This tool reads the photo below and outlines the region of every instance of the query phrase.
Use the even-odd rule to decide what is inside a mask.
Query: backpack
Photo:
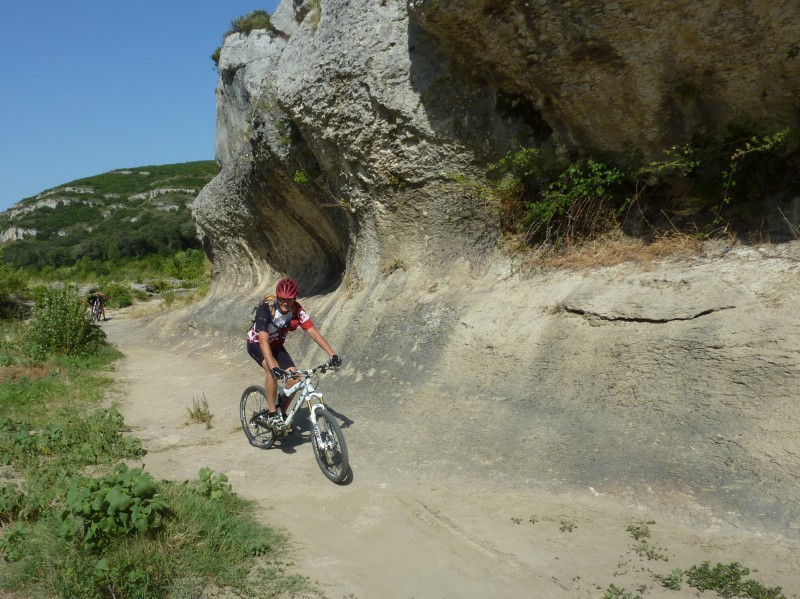
[[[255,320],[255,315],[258,309],[266,303],[269,303],[270,309],[270,318],[274,319],[277,308],[277,295],[273,293],[267,293],[257,305],[253,307],[251,313],[249,331],[254,326]],[[297,303],[296,301],[292,308],[293,318],[297,318]]]

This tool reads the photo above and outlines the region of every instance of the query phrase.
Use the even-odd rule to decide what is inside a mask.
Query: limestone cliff
[[[800,369],[797,324],[780,316],[796,312],[798,262],[796,246],[769,262],[765,255],[727,248],[689,264],[660,266],[647,273],[624,268],[578,275],[550,273],[523,276],[508,257],[494,251],[499,234],[495,215],[457,179],[481,176],[485,165],[518,143],[543,147],[563,156],[602,155],[621,161],[632,153],[649,157],[697,132],[747,117],[766,129],[798,125],[797,99],[800,63],[791,50],[800,39],[800,6],[795,2],[685,2],[512,0],[351,0],[347,2],[284,0],[273,17],[274,30],[228,36],[219,61],[217,156],[223,171],[198,197],[194,210],[216,270],[212,292],[188,320],[240,345],[249,306],[283,272],[299,279],[305,300],[330,341],[347,359],[349,380],[337,392],[371,396],[386,409],[415,409],[422,421],[458,425],[490,443],[491,435],[511,435],[536,452],[517,462],[517,456],[485,455],[493,471],[513,477],[515,468],[571,466],[564,483],[606,485],[611,493],[660,486],[700,505],[781,528],[800,513],[796,495],[800,448],[782,424],[797,416],[793,405]],[[758,490],[766,476],[769,493]]]
[[[671,144],[688,142],[694,133],[714,131],[743,119],[766,131],[799,124],[797,106],[800,59],[791,52],[800,40],[800,6],[795,2],[639,2],[444,0],[306,2],[286,0],[273,15],[274,30],[230,35],[224,43],[219,64],[217,158],[225,170],[196,203],[196,216],[209,243],[223,285],[250,286],[274,271],[294,273],[311,291],[337,287],[344,271],[363,280],[374,276],[384,264],[418,262],[430,266],[446,263],[466,250],[484,255],[498,238],[494,216],[456,180],[457,176],[480,177],[484,165],[518,144],[537,145],[563,157],[595,156],[620,162],[634,155],[651,159]]]

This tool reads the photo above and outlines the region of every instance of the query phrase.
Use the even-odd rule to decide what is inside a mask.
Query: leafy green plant
[[[675,568],[671,572],[671,573],[665,576],[656,576],[656,579],[660,581],[663,587],[676,591],[681,589],[683,577],[683,570]]]
[[[213,471],[208,467],[200,468],[199,475],[199,482],[197,487],[200,495],[207,497],[213,500],[218,500],[230,496],[232,492],[232,486],[228,481],[228,477],[224,474],[214,475]]]
[[[26,539],[26,530],[22,523],[18,523],[12,528],[10,528],[0,540],[0,553],[8,562],[15,562],[20,560],[24,554],[24,546]]]
[[[37,298],[33,316],[25,332],[26,352],[32,359],[42,360],[49,354],[72,356],[95,353],[105,340],[105,333],[101,328],[90,323],[85,306],[74,288],[66,287],[60,289],[47,289],[41,296]]]
[[[305,171],[301,170],[296,170],[293,176],[294,181],[299,184],[307,184],[311,183],[311,179]]]
[[[603,595],[603,599],[642,599],[642,595],[637,593],[636,595],[629,591],[623,588],[617,586],[611,583]]]
[[[569,165],[537,200],[526,203],[525,221],[529,236],[541,239],[548,243],[559,245],[578,239],[595,237],[615,224],[615,215],[626,206],[630,200],[622,196],[624,176],[620,170],[592,160],[587,160]]]
[[[651,520],[645,521],[637,520],[625,529],[630,533],[634,540],[640,541],[639,540],[650,538],[650,530],[649,525],[655,524],[655,521]]]
[[[658,560],[669,561],[669,560],[663,549],[649,544],[646,541],[633,546],[634,552],[641,557],[645,557],[649,560]]]
[[[687,584],[701,591],[712,590],[716,592],[725,599],[736,597],[741,597],[753,599],[786,599],[781,591],[781,587],[769,588],[757,581],[743,579],[750,574],[750,569],[736,562],[725,564],[719,563],[712,567],[709,562],[704,562],[699,566],[693,566],[686,573]]]
[[[99,479],[91,478],[74,479],[66,495],[66,508],[62,514],[62,531],[68,538],[75,537],[80,538],[87,549],[94,550],[106,546],[111,538],[127,535],[134,532],[145,533],[160,526],[160,513],[167,508],[165,497],[157,493],[155,484],[149,474],[139,469],[130,470],[123,464],[119,464],[113,474]]]
[[[25,496],[15,484],[7,483],[0,486],[0,523],[7,523],[17,519],[21,516],[25,510],[26,500]]]
[[[488,164],[485,171],[492,181],[488,188],[468,184],[462,177],[456,179],[471,188],[480,197],[487,198],[491,197],[499,211],[501,229],[508,231],[516,231],[523,222],[524,203],[535,200],[537,192],[544,184],[546,177],[541,162],[541,152],[535,148],[523,147],[506,152],[497,162]]]

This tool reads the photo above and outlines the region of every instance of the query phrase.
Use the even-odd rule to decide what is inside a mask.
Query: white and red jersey
[[[284,343],[288,333],[300,326],[304,331],[309,329],[315,325],[303,307],[295,300],[292,310],[286,313],[281,312],[276,301],[274,306],[269,302],[265,302],[257,308],[254,322],[248,332],[247,339],[248,343],[259,343],[258,333],[263,331],[269,335],[269,343],[271,347],[279,347]]]

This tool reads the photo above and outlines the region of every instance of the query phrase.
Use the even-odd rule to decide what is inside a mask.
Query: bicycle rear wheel
[[[315,411],[314,416],[318,428],[321,441],[321,446],[316,436],[312,432],[312,444],[318,465],[327,478],[336,484],[343,481],[349,473],[349,459],[344,437],[338,422],[327,409],[322,408]]]
[[[272,428],[267,425],[268,406],[264,388],[259,386],[250,386],[243,392],[240,402],[240,419],[243,430],[250,444],[261,449],[268,449],[275,443],[275,437]]]

